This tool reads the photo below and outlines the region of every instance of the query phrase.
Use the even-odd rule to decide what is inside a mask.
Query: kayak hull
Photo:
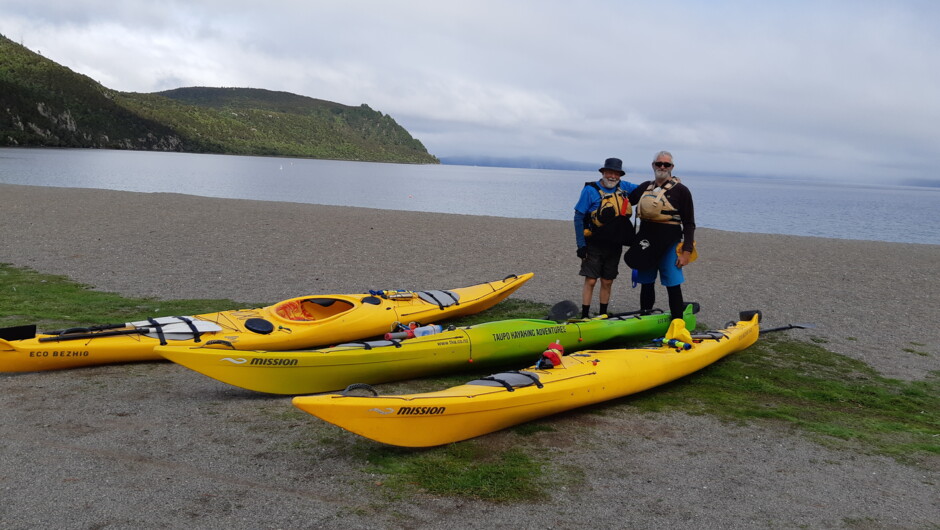
[[[219,330],[192,335],[165,335],[163,339],[151,329],[149,333],[138,332],[134,326],[112,326],[105,329],[73,330],[60,334],[36,334],[32,337],[15,340],[4,339],[0,329],[0,372],[18,372],[62,369],[110,363],[165,360],[154,348],[163,345],[196,346],[202,344],[217,343],[234,350],[284,350],[308,348],[367,338],[383,334],[396,322],[428,322],[468,315],[488,309],[508,297],[534,275],[511,275],[504,279],[446,291],[388,291],[339,295],[313,295],[294,298],[266,307],[225,311],[187,317],[192,320],[216,324]]]
[[[670,323],[670,315],[658,313],[647,315],[628,315],[572,321],[561,323],[549,320],[514,319],[449,329],[436,334],[396,341],[361,342],[314,350],[292,351],[234,351],[212,347],[157,347],[155,351],[169,360],[222,382],[253,391],[294,395],[340,390],[355,382],[372,384],[534,361],[553,341],[561,344],[566,352],[589,348],[613,340],[646,339],[664,335]],[[688,330],[695,328],[695,306],[689,305],[683,317]]]
[[[510,390],[502,386],[463,385],[436,392],[408,395],[369,397],[334,394],[295,397],[292,403],[302,410],[352,432],[385,444],[409,447],[428,447],[469,439],[542,417],[640,392],[674,380],[703,368],[729,354],[746,348],[756,341],[759,331],[759,317],[755,315],[751,320],[740,321],[720,331],[721,339],[703,339],[695,343],[691,350],[677,350],[668,346],[636,349],[588,350],[562,357],[563,365],[547,370],[530,367],[523,371],[537,376],[539,383]]]

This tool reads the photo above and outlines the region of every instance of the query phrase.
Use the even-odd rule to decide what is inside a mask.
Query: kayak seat
[[[508,371],[492,375],[468,382],[467,385],[492,386],[497,387],[502,386],[511,393],[517,388],[525,387],[535,385],[540,389],[544,386],[540,381],[538,374],[526,371]]]
[[[452,291],[440,290],[429,290],[427,291],[417,291],[416,293],[420,299],[428,303],[434,304],[438,305],[441,309],[454,305],[459,305],[459,294]]]
[[[312,298],[301,300],[288,300],[278,305],[275,309],[275,313],[283,319],[294,321],[313,321],[330,317],[344,312],[354,308],[353,304],[344,300],[340,300],[325,298]]]

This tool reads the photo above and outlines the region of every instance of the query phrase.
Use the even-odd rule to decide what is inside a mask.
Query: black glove
[[[584,247],[580,247],[578,248],[576,253],[579,258],[584,259],[587,257],[587,248],[585,245]]]

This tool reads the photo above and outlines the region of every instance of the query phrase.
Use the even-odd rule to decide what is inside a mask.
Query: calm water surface
[[[407,165],[303,159],[123,151],[0,148],[0,182],[26,185],[106,189],[145,192],[170,192],[201,196],[507,217],[569,220],[584,181],[597,179],[596,172],[429,165]],[[814,236],[835,238],[940,244],[940,188],[869,185],[820,181],[735,177],[699,176],[681,177],[694,193],[698,226],[733,231]],[[628,174],[624,179],[638,183],[651,175]]]

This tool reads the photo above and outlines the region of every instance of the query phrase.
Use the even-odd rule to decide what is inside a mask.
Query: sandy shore
[[[558,418],[557,430],[523,442],[551,449],[584,474],[576,491],[564,491],[535,505],[502,505],[421,495],[401,501],[386,495],[349,448],[367,442],[305,416],[286,416],[290,400],[242,392],[170,364],[156,363],[38,374],[0,375],[1,528],[57,527],[280,527],[285,528],[466,527],[687,526],[723,528],[776,527],[924,528],[938,523],[937,471],[905,467],[887,459],[830,450],[782,430],[723,425],[712,418],[638,414],[623,404],[604,408],[602,414],[567,414]],[[362,292],[369,289],[458,287],[526,271],[537,274],[514,297],[548,303],[579,299],[580,287],[570,222],[494,218],[91,190],[0,185],[0,262],[67,276],[105,291],[164,298],[227,298],[246,303],[267,303],[302,294]],[[786,332],[866,362],[890,378],[919,379],[940,368],[940,289],[937,285],[940,246],[883,243],[698,230],[701,259],[687,269],[686,299],[701,302],[700,322],[716,327],[745,309],[762,309],[768,326],[799,322],[816,323],[817,330]],[[636,309],[639,295],[624,278],[616,283],[612,311]],[[497,433],[477,442],[497,446],[519,442],[513,433]]]

